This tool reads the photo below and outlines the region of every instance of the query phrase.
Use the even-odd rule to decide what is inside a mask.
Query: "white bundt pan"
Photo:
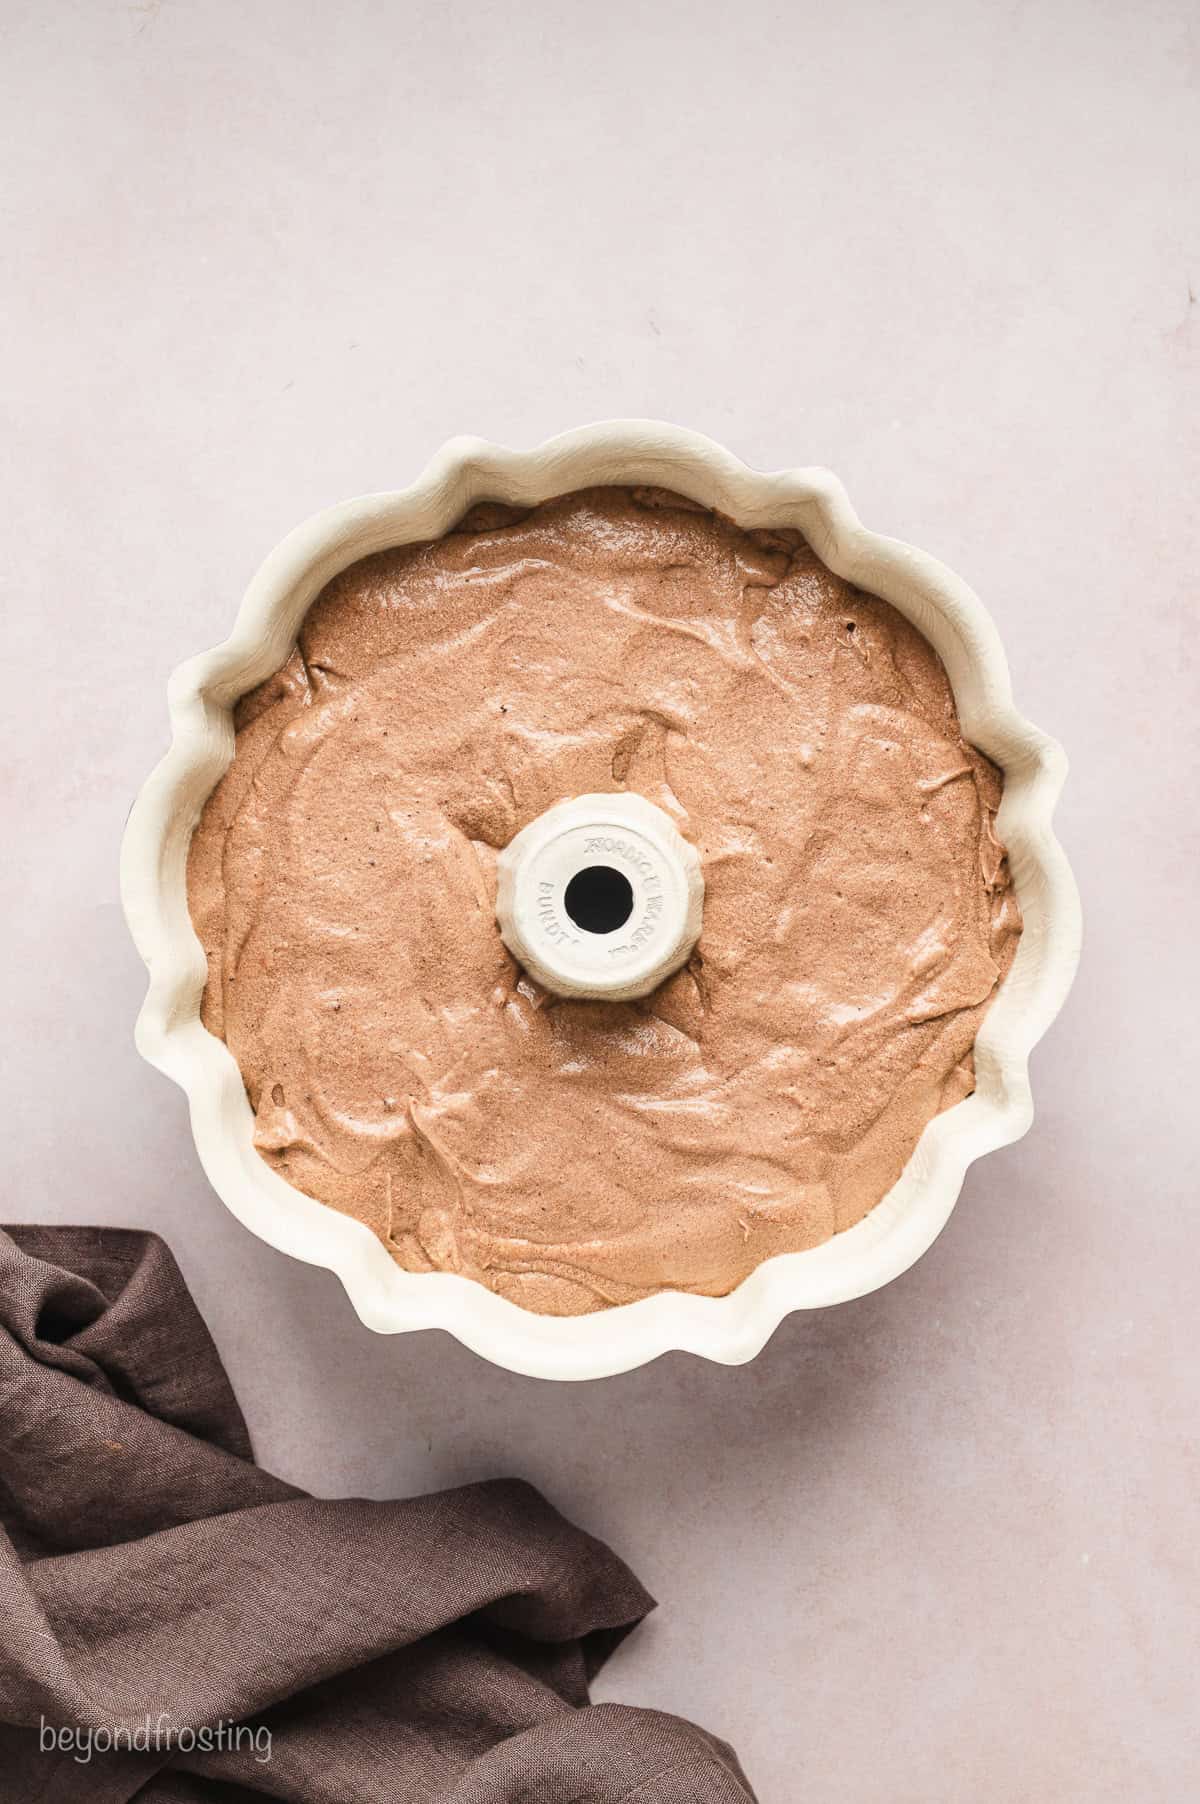
[[[1050,822],[1067,768],[1062,748],[1016,712],[1004,652],[992,621],[972,590],[932,557],[862,527],[837,477],[820,468],[760,474],[705,437],[652,421],[612,421],[572,431],[522,453],[465,436],[448,442],[412,487],[335,505],[297,528],[271,553],[250,585],[228,640],[177,668],[168,688],[173,743],[138,795],[122,842],[121,887],[126,920],[151,977],[135,1033],[141,1055],[180,1084],[188,1096],[195,1143],[212,1187],[243,1224],[275,1248],[337,1273],[363,1323],[381,1333],[440,1327],[497,1365],[537,1377],[578,1380],[620,1373],[676,1348],[732,1365],[753,1358],[787,1313],[845,1302],[889,1283],[922,1256],[949,1218],[970,1161],[1025,1134],[1034,1115],[1026,1061],[1067,995],[1078,961],[1081,927],[1077,889]],[[833,571],[898,608],[934,644],[950,675],[964,733],[1006,773],[998,830],[1007,847],[1024,922],[1019,951],[977,1037],[975,1093],[929,1122],[897,1184],[861,1222],[815,1249],[769,1258],[730,1295],[714,1299],[672,1292],[585,1316],[560,1318],[536,1315],[458,1275],[409,1273],[394,1262],[368,1228],[296,1191],[252,1148],[252,1113],[234,1057],[199,1021],[206,963],[188,914],[185,873],[189,842],[206,799],[234,755],[234,702],[287,661],[306,610],[326,583],[354,560],[399,544],[438,537],[481,499],[530,506],[569,490],[596,484],[659,485],[682,493],[748,527],[795,526]]]

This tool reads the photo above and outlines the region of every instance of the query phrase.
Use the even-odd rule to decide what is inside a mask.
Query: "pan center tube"
[[[648,994],[685,962],[700,935],[704,888],[699,856],[664,810],[638,794],[622,792],[585,794],[554,805],[516,834],[498,857],[497,919],[503,941],[520,965],[546,989],[562,997],[625,1000]]]

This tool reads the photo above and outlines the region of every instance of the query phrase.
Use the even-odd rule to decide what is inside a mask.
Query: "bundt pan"
[[[177,668],[168,686],[173,742],[137,797],[122,844],[121,883],[125,915],[150,977],[135,1036],[143,1057],[178,1082],[188,1096],[196,1148],[213,1188],[242,1223],[275,1248],[337,1273],[363,1323],[381,1333],[440,1327],[500,1366],[543,1378],[586,1379],[629,1370],[675,1348],[730,1364],[753,1358],[788,1312],[842,1303],[888,1283],[917,1261],[947,1221],[971,1161],[1024,1135],[1033,1118],[1028,1056],[1064,1002],[1079,958],[1080,916],[1076,887],[1050,822],[1067,767],[1063,751],[1014,708],[1006,660],[994,625],[973,592],[934,558],[862,527],[836,477],[821,468],[760,474],[703,436],[655,422],[618,420],[572,431],[524,453],[465,437],[446,444],[411,488],[347,501],[298,526],[268,558],[249,587],[229,639]],[[233,756],[235,701],[286,662],[308,606],[332,577],[366,554],[443,534],[478,500],[532,506],[563,492],[598,484],[654,485],[674,490],[748,527],[793,526],[835,573],[895,606],[933,643],[951,678],[963,733],[1004,770],[1005,788],[997,826],[1007,851],[1025,926],[1015,958],[975,1041],[975,1092],[929,1121],[898,1182],[864,1220],[811,1250],[771,1257],[724,1298],[667,1292],[592,1314],[563,1317],[534,1314],[463,1276],[402,1270],[366,1226],[299,1193],[259,1157],[252,1144],[253,1115],[233,1055],[199,1020],[207,966],[187,910],[186,865],[189,842],[206,799]]]

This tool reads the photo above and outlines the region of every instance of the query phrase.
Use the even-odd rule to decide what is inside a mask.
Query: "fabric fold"
[[[588,1703],[588,1680],[653,1603],[631,1572],[607,1547],[568,1523],[528,1484],[506,1478],[397,1502],[315,1500],[254,1466],[246,1426],[214,1345],[169,1251],[157,1236],[128,1230],[12,1228],[0,1242],[0,1804],[242,1804],[267,1798],[310,1804],[529,1804],[733,1803],[753,1796],[731,1750],[689,1723],[651,1711]]]

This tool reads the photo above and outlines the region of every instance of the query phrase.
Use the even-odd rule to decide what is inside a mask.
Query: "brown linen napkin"
[[[217,1354],[168,1248],[153,1234],[118,1230],[11,1228],[0,1243],[0,1804],[261,1804],[649,1804],[743,1804],[754,1797],[731,1750],[693,1725],[656,1712],[588,1703],[588,1679],[653,1602],[610,1549],[567,1523],[528,1485],[507,1479],[399,1502],[317,1501],[254,1466],[245,1424]]]

